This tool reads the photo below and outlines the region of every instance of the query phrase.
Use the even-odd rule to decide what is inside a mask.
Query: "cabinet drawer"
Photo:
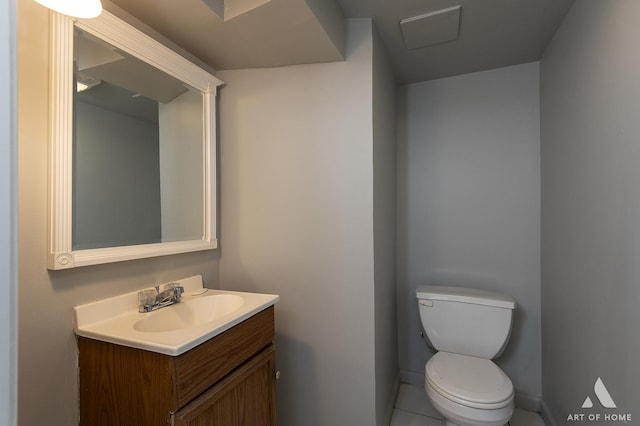
[[[275,397],[275,348],[271,345],[221,381],[209,389],[185,407],[176,413],[172,420],[175,426],[205,426],[214,425],[237,426],[276,426]]]
[[[239,365],[243,363],[272,343],[274,336],[274,308],[270,307],[225,332],[189,351],[175,358],[175,368],[177,407],[181,408],[232,371]]]

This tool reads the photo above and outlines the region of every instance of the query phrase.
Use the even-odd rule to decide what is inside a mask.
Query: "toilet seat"
[[[446,352],[438,352],[427,362],[425,378],[428,384],[437,392],[447,399],[468,407],[483,409],[497,409],[505,407],[513,403],[513,385],[508,376],[495,364],[491,360]]]

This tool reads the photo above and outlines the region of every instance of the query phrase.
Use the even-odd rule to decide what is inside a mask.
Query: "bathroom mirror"
[[[215,96],[220,80],[130,25],[105,11],[100,17],[92,19],[74,19],[55,13],[51,13],[50,175],[49,268],[54,270],[216,248],[216,199]]]

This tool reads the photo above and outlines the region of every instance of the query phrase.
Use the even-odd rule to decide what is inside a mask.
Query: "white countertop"
[[[138,291],[74,307],[74,327],[77,335],[107,342],[174,356],[181,354],[225,331],[274,304],[280,299],[278,295],[236,292],[222,290],[204,289],[201,275],[174,281],[185,287],[182,301],[178,304],[162,308],[149,313],[138,313],[137,298]],[[241,301],[236,297],[228,298],[236,301],[231,312],[223,312],[220,316],[213,315],[214,319],[191,326],[169,331],[140,331],[136,325],[145,322],[154,321],[153,315],[166,318],[168,314],[173,315],[173,311],[161,312],[164,310],[177,308],[179,304],[182,313],[190,307],[205,304],[189,302],[216,295],[233,295],[241,297]]]

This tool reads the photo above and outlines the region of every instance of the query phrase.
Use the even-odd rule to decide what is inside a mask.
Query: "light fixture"
[[[77,92],[81,92],[86,90],[90,87],[84,83],[78,82],[76,84],[76,90]]]
[[[102,11],[102,5],[100,0],[34,0],[38,3],[57,12],[70,16],[80,18],[93,18],[99,16]]]
[[[76,82],[76,92],[81,92],[92,88],[102,83],[102,81],[98,79],[83,73],[78,72],[75,76]]]

